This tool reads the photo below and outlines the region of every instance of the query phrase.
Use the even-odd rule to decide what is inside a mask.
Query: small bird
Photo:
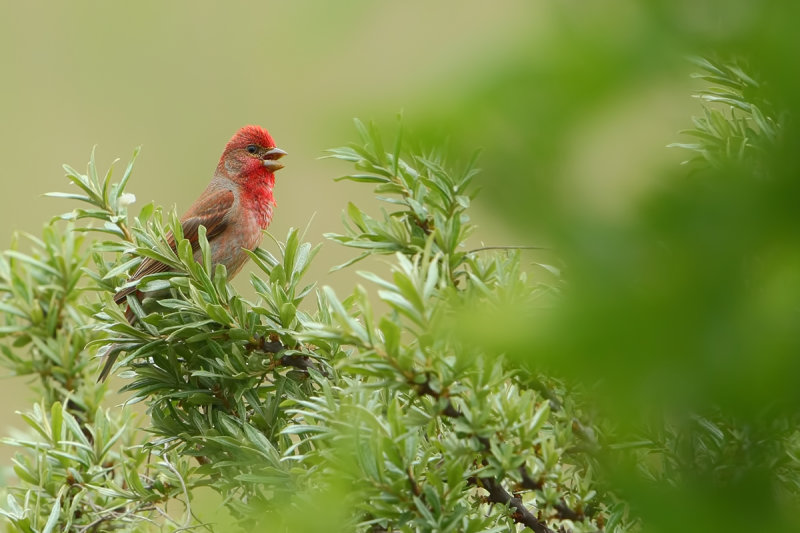
[[[198,229],[201,225],[205,227],[213,267],[219,264],[225,265],[229,278],[234,278],[249,257],[245,250],[254,250],[261,241],[262,232],[269,224],[276,204],[273,194],[275,179],[274,172],[284,167],[279,161],[287,153],[276,147],[273,139],[266,130],[258,126],[249,125],[240,129],[226,145],[211,181],[205,190],[180,219],[184,236],[192,245],[195,259],[200,259]],[[168,271],[168,266],[153,259],[145,258],[128,282],[138,280],[147,275]],[[106,380],[120,351],[111,349],[97,381]],[[124,303],[128,295],[134,293],[141,296],[135,286],[129,286],[115,293],[114,300],[118,305]],[[135,315],[129,307],[125,314],[130,323],[135,322]],[[174,236],[170,233],[167,237],[170,245],[175,248]]]

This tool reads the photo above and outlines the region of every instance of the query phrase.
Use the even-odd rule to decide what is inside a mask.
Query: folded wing
[[[190,241],[193,251],[199,249],[198,230],[201,225],[206,228],[206,238],[210,241],[225,230],[228,224],[227,216],[235,200],[234,192],[227,189],[221,189],[208,195],[202,195],[202,205],[194,204],[181,219],[184,238]],[[150,258],[146,258],[127,282],[138,280],[147,275],[169,271],[169,266]],[[114,295],[114,300],[118,305],[126,300],[126,296],[136,291],[136,286],[131,286],[121,290]],[[174,249],[176,248],[174,236],[171,231],[167,236],[169,245]]]

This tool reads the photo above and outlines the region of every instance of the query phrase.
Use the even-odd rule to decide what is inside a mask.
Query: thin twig
[[[177,478],[180,484],[185,497],[186,515],[182,529],[186,529],[189,525],[192,519],[192,515],[189,492],[182,477],[175,467],[172,465],[166,457],[166,453],[160,457],[162,457],[162,462]]]
[[[534,515],[523,503],[521,499],[513,496],[501,485],[501,483],[493,478],[485,477],[487,478],[469,478],[473,483],[485,489],[489,494],[489,500],[495,503],[506,505],[514,510],[513,519],[517,522],[529,528],[537,533],[555,533],[555,531],[549,528]]]
[[[473,249],[466,252],[466,254],[470,254],[477,253],[482,251],[497,250],[552,250],[548,247],[534,246],[484,246],[477,248]]]
[[[124,239],[130,242],[135,244],[135,241],[132,234],[126,224],[122,221],[121,221],[117,223],[118,228],[122,231],[124,235]]]

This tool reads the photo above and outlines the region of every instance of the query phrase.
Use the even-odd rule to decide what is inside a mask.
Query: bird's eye
[[[251,144],[246,147],[246,149],[250,154],[254,154],[258,151],[258,147],[255,145]]]

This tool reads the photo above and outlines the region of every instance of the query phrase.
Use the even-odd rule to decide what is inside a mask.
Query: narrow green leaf
[[[85,195],[74,193],[53,192],[49,192],[44,194],[44,196],[49,197],[67,199],[71,199],[83,201],[87,202],[89,201],[89,197]]]
[[[110,269],[102,278],[103,280],[114,278],[124,273],[127,273],[132,267],[141,263],[142,259],[141,257],[135,257],[127,261]]]
[[[58,524],[58,520],[61,512],[61,492],[59,492],[58,496],[53,504],[52,508],[47,521],[43,529],[42,528],[42,533],[52,533],[55,529]]]
[[[57,446],[60,441],[63,440],[62,430],[63,414],[63,409],[60,402],[56,401],[51,405],[51,442]]]
[[[126,168],[117,190],[117,195],[122,195],[124,191],[128,181],[132,173],[133,166],[136,159],[141,149],[141,145],[135,149],[129,162]]]
[[[346,180],[355,182],[368,183],[386,183],[390,182],[389,178],[385,177],[368,174],[352,174],[334,178],[334,181],[341,181]]]

